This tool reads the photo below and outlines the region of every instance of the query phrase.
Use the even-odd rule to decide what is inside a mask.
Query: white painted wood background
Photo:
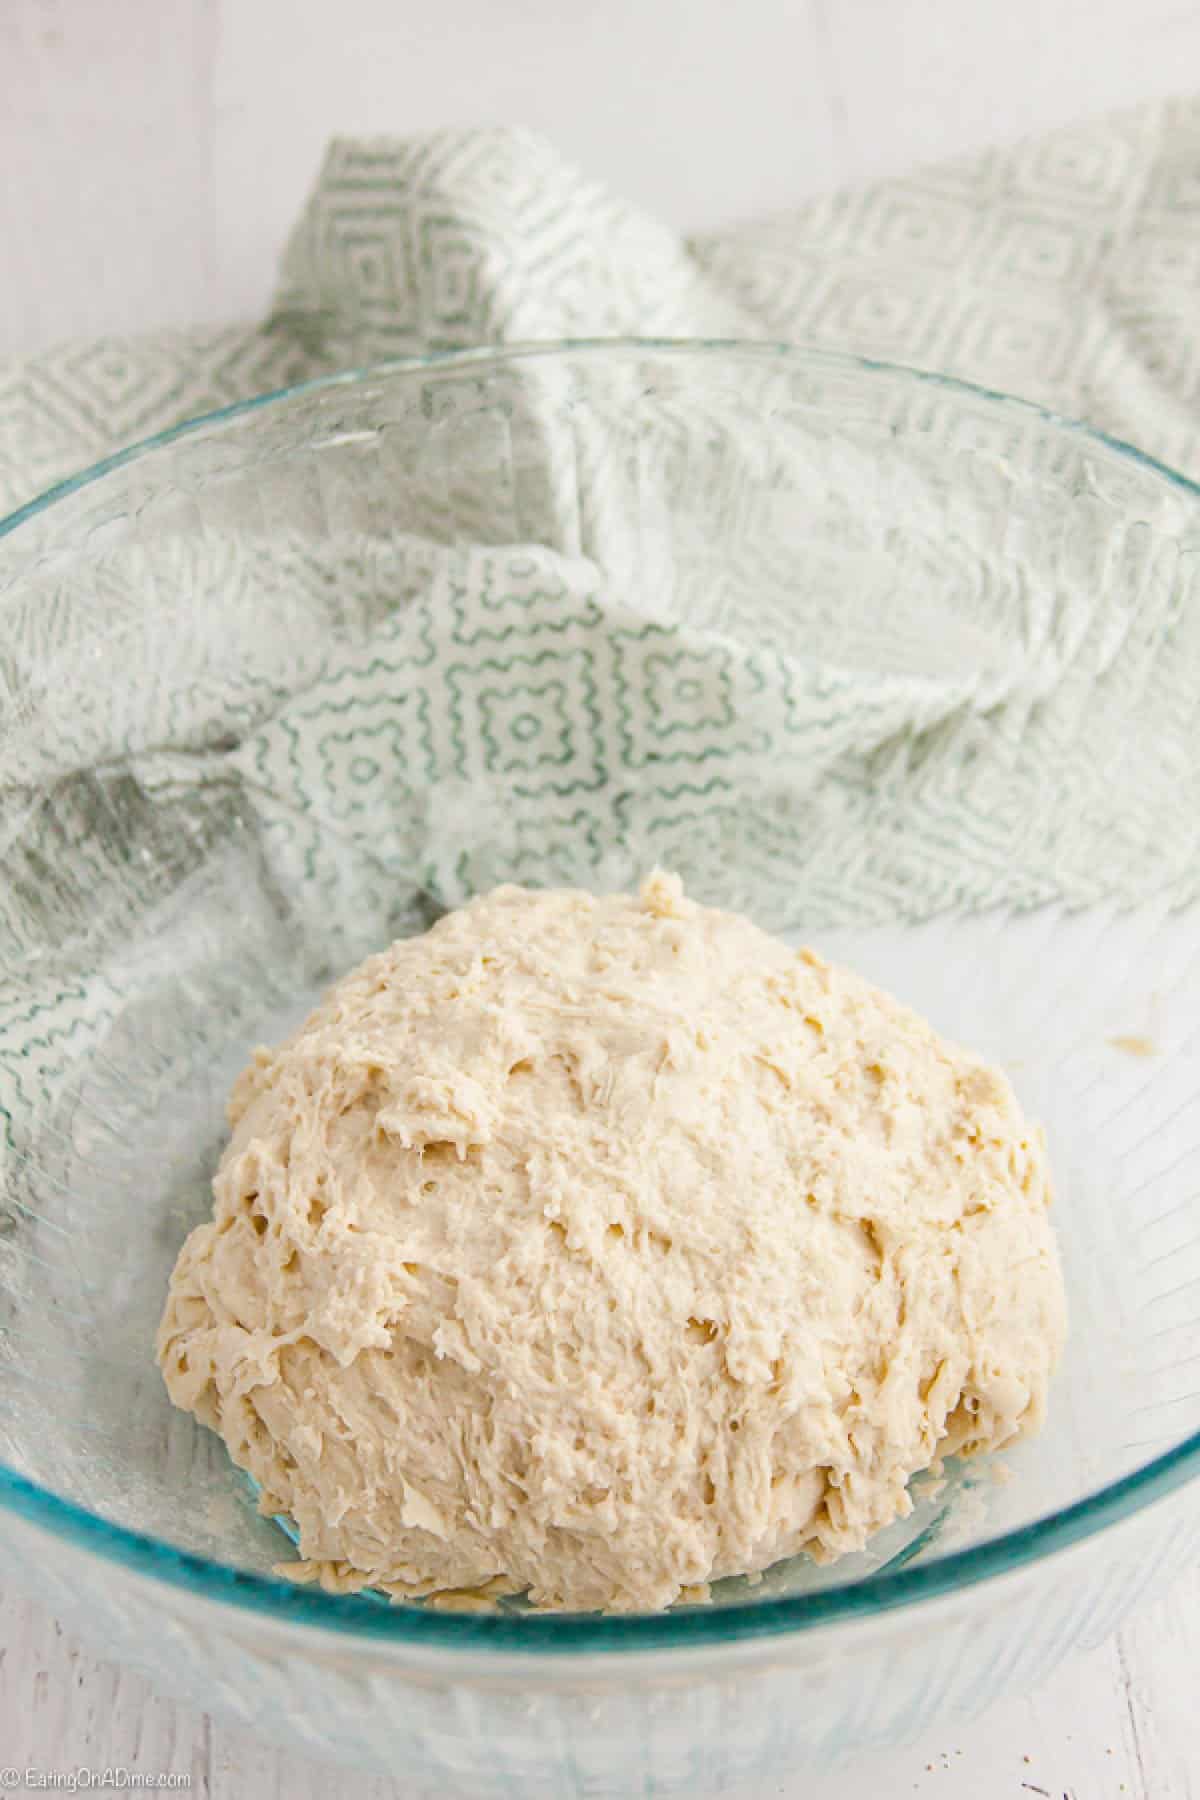
[[[402,133],[445,123],[518,122],[541,128],[582,164],[676,225],[698,228],[789,205],[822,190],[1200,84],[1200,7],[1183,0],[738,0],[276,0],[0,0],[0,355],[24,354],[62,338],[254,316],[268,295],[280,246],[312,178],[324,140],[336,131]],[[913,1793],[954,1799],[1187,1800],[1200,1792],[1200,1571],[1180,1571],[1173,1593],[1102,1648],[1067,1665],[1039,1695],[1000,1704],[979,1722],[933,1728],[912,1750],[860,1759],[814,1789],[804,1775],[761,1792],[810,1800],[870,1800]],[[13,1595],[0,1597],[0,1764],[54,1770],[108,1765],[191,1773],[193,1794],[221,1800],[418,1800],[410,1787],[303,1762],[153,1695],[145,1684],[86,1652],[43,1613]]]

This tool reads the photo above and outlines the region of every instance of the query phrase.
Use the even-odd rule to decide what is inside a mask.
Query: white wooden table
[[[541,128],[580,162],[671,222],[696,228],[790,204],[839,185],[1186,87],[1200,81],[1200,8],[1164,0],[790,0],[508,0],[409,0],[0,0],[0,356],[28,352],[63,338],[255,315],[269,291],[281,242],[310,182],[324,140],[335,131],[403,133],[445,123],[522,122]],[[1183,1572],[1169,1600],[1131,1622],[1114,1641],[1063,1668],[1044,1691],[966,1725],[947,1721],[905,1752],[860,1759],[820,1784],[820,1800],[864,1800],[911,1793],[961,1799],[1181,1800],[1200,1792],[1200,1571]],[[0,1765],[51,1771],[108,1767],[190,1774],[192,1793],[215,1800],[419,1800],[410,1788],[301,1761],[152,1694],[143,1682],[94,1657],[46,1615],[14,1595],[0,1596]],[[800,1772],[762,1797],[814,1794]]]

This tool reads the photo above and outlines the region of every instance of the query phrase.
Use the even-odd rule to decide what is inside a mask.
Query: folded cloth
[[[376,518],[271,515],[270,531],[131,532],[91,557],[72,587],[26,583],[5,612],[10,684],[22,695],[22,729],[0,738],[0,823],[11,820],[11,886],[0,912],[21,942],[29,893],[51,905],[42,872],[94,837],[98,806],[123,818],[136,800],[164,842],[204,844],[209,811],[233,813],[298,916],[355,927],[360,939],[326,947],[330,967],[387,936],[396,907],[421,892],[449,905],[503,879],[627,885],[658,859],[775,928],[829,926],[964,907],[1191,896],[1200,877],[1200,774],[1187,725],[1200,681],[1200,615],[1161,558],[1136,582],[1105,582],[1106,500],[1062,487],[1073,517],[1057,558],[1033,543],[1046,520],[997,502],[1014,558],[960,555],[943,503],[945,455],[907,470],[904,507],[915,531],[902,594],[871,576],[871,543],[850,569],[854,604],[797,584],[773,515],[753,523],[774,482],[811,498],[829,484],[818,466],[754,472],[765,438],[754,399],[721,414],[717,435],[663,407],[637,440],[639,494],[626,493],[620,388],[596,387],[593,436],[559,405],[552,363],[516,381],[501,432],[524,420],[519,508],[494,478],[478,409],[466,417],[483,482],[394,481]],[[805,340],[944,369],[1072,411],[1200,473],[1196,356],[1186,322],[1200,249],[1200,102],[1158,106],[689,243],[623,203],[523,131],[446,132],[404,143],[337,142],[290,241],[271,315],[254,327],[64,349],[10,370],[0,401],[0,492],[14,502],[93,457],[181,418],[307,377],[422,350],[621,334]],[[656,581],[640,513],[657,492],[694,538],[695,580]],[[875,450],[840,472],[835,536],[880,474]],[[1163,486],[1174,515],[1145,523],[1169,551],[1190,517],[1188,500]],[[133,855],[116,832],[122,869],[158,871],[158,848]],[[721,480],[699,488],[719,436]]]
[[[1188,99],[1143,108],[818,201],[783,216],[686,239],[588,179],[536,135],[512,129],[445,131],[409,140],[335,141],[285,253],[278,290],[266,320],[254,325],[73,344],[0,369],[0,509],[7,510],[111,450],[183,419],[323,372],[428,349],[600,335],[742,336],[804,342],[940,369],[1077,415],[1187,472],[1200,475],[1200,360],[1194,316],[1200,269],[1200,100]]]

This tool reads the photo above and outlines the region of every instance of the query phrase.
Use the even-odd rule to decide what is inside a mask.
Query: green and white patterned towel
[[[56,889],[38,875],[90,834],[98,802],[90,770],[112,770],[185,841],[199,802],[249,805],[275,880],[323,917],[356,917],[370,939],[405,880],[450,900],[498,878],[627,880],[655,856],[686,863],[688,845],[708,842],[711,867],[751,868],[761,842],[791,911],[816,925],[971,905],[1193,891],[1200,798],[1180,728],[1119,741],[1113,722],[1184,720],[1196,697],[1198,608],[1179,608],[1178,583],[1150,569],[1136,620],[1080,557],[1076,578],[1052,596],[966,579],[956,619],[919,630],[943,661],[906,672],[893,595],[863,607],[860,644],[805,595],[801,655],[792,593],[772,626],[771,569],[747,567],[742,612],[695,582],[686,615],[656,617],[614,493],[588,478],[586,443],[556,444],[550,398],[540,418],[542,467],[570,466],[566,499],[548,483],[537,522],[440,534],[434,517],[390,518],[386,538],[273,541],[269,581],[256,574],[254,543],[167,543],[168,571],[137,543],[87,571],[88,596],[33,591],[6,619],[28,728],[0,740],[0,785],[15,859],[0,922],[19,952],[64,941],[73,921],[48,917]],[[821,202],[788,216],[688,242],[631,208],[523,131],[446,132],[407,142],[337,142],[290,242],[271,315],[257,327],[69,347],[0,374],[0,503],[17,504],[68,471],[171,422],[307,377],[421,349],[618,334],[801,340],[940,369],[1074,413],[1200,475],[1200,365],[1193,316],[1200,257],[1200,101],[1155,107]],[[94,622],[103,607],[113,622],[80,661],[64,620]],[[668,481],[673,447],[661,440],[652,479]],[[145,592],[162,594],[157,632],[143,620]],[[917,569],[912,606],[928,605]],[[732,873],[717,896],[736,904]],[[952,554],[942,526],[927,539]]]

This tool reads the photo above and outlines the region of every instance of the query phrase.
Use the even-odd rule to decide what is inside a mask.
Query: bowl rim
[[[1131,1472],[1051,1514],[929,1563],[904,1565],[924,1544],[920,1538],[879,1574],[812,1592],[651,1614],[458,1614],[369,1596],[334,1595],[204,1557],[105,1518],[39,1485],[0,1461],[0,1508],[64,1541],[132,1572],[187,1591],[195,1598],[237,1606],[287,1624],[311,1626],[346,1637],[466,1652],[492,1649],[527,1656],[715,1647],[741,1640],[799,1634],[830,1622],[867,1618],[977,1586],[1083,1542],[1184,1486],[1200,1471],[1199,1430]],[[958,396],[1076,437],[1165,481],[1191,498],[1200,499],[1200,484],[1127,442],[1039,404],[948,375],[881,359],[770,340],[615,337],[452,349],[384,360],[295,383],[185,419],[94,462],[0,518],[0,541],[67,497],[181,439],[308,395],[379,379],[404,378],[457,367],[486,371],[544,359],[627,360],[651,357],[678,361],[737,360],[893,379]]]

